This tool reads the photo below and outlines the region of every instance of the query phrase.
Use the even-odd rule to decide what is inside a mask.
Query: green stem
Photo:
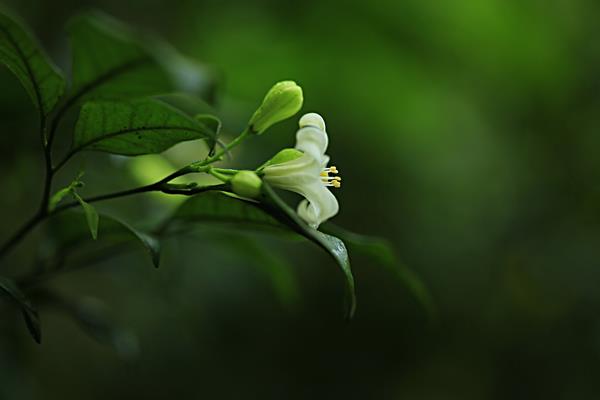
[[[245,140],[249,136],[250,132],[249,128],[246,128],[241,134],[212,156],[200,162],[192,163],[191,166],[196,167],[203,167],[209,165],[213,163],[221,160],[222,156],[237,146]]]
[[[189,189],[168,187],[168,183],[174,179],[190,173],[208,172],[212,169],[209,165],[220,160],[224,154],[240,144],[250,133],[248,128],[226,146],[212,156],[200,162],[193,163],[180,169],[152,184],[117,192],[100,195],[84,199],[85,202],[90,203],[155,191],[171,194],[191,195],[210,190],[224,190],[226,185],[219,185]],[[45,133],[45,119],[42,119],[41,129],[42,133],[46,163],[46,175],[43,198],[40,210],[9,239],[0,247],[0,260],[32,230],[41,222],[50,216],[79,205],[79,202],[71,202],[58,207],[52,211],[48,211],[48,205],[53,175],[65,163],[61,162],[57,167],[52,167],[51,151],[44,137]]]

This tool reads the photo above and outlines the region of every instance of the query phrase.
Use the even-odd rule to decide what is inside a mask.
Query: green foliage
[[[2,293],[8,295],[15,304],[20,307],[22,313],[27,327],[32,337],[37,343],[41,343],[41,326],[38,313],[26,296],[16,284],[15,282],[7,278],[0,276],[0,298],[2,298]]]
[[[299,217],[275,192],[268,184],[264,183],[263,186],[264,197],[263,202],[259,203],[261,208],[273,216],[279,221],[284,224],[290,229],[301,235],[316,244],[328,253],[336,262],[341,269],[345,277],[348,298],[347,315],[350,319],[354,314],[356,309],[356,299],[354,279],[351,269],[347,250],[343,241],[334,236],[325,234],[309,226],[303,221]]]
[[[66,196],[70,194],[75,194],[76,188],[84,186],[81,180],[83,174],[82,170],[75,179],[67,186],[59,190],[49,199],[48,210],[53,211],[56,207]]]
[[[261,210],[254,201],[242,198],[230,193],[214,191],[191,197],[188,199],[177,209],[168,222],[168,226],[172,226],[176,224],[201,223],[222,223],[270,231],[275,231],[280,233],[286,229],[277,219]]]
[[[320,228],[324,232],[339,237],[347,245],[351,252],[361,253],[377,262],[386,268],[398,278],[411,292],[421,305],[426,311],[431,321],[437,320],[437,312],[435,304],[431,294],[419,277],[410,269],[398,260],[390,243],[386,239],[378,237],[364,235],[351,232],[332,223],[327,223]]]
[[[90,99],[124,97],[131,97],[164,93],[174,90],[176,87],[169,74],[168,70],[157,60],[156,55],[149,46],[143,44],[144,40],[136,33],[118,21],[102,13],[95,12],[77,16],[71,20],[67,29],[70,37],[72,54],[72,86],[70,96],[76,99],[86,98]]]
[[[157,100],[151,99],[124,101],[96,101],[86,103],[83,107],[76,125],[73,145],[71,154],[82,150],[95,150],[124,155],[137,155],[159,153],[180,142],[190,140],[209,138],[214,137],[214,133],[201,123],[170,106]]]
[[[292,81],[279,82],[270,90],[242,133],[224,145],[219,139],[222,123],[207,103],[187,94],[170,94],[177,87],[192,91],[209,80],[203,69],[155,40],[147,40],[114,19],[100,13],[89,13],[72,19],[68,28],[72,53],[72,85],[67,97],[58,110],[42,120],[42,132],[49,131],[48,139],[43,141],[46,175],[41,207],[31,223],[0,251],[0,256],[39,222],[48,219],[49,258],[40,262],[39,273],[18,281],[24,289],[63,269],[89,266],[97,259],[117,254],[119,247],[133,241],[141,244],[150,255],[154,266],[158,267],[160,259],[160,243],[154,236],[141,232],[114,218],[102,215],[102,221],[92,202],[152,191],[191,196],[155,232],[156,236],[171,234],[197,223],[225,224],[307,239],[329,254],[343,272],[348,296],[347,315],[353,317],[356,307],[355,285],[345,241],[390,267],[398,266],[388,245],[375,239],[358,235],[336,228],[328,234],[312,228],[267,184],[254,171],[217,168],[212,166],[253,133],[260,134],[272,125],[296,114],[303,104],[303,90]],[[54,176],[76,153],[87,150],[132,156],[160,153],[181,142],[204,139],[211,148],[208,155],[149,185],[85,199],[76,190],[83,185],[81,173],[67,186],[50,195]],[[30,36],[8,17],[0,14],[0,59],[18,76],[44,117],[52,110],[63,93],[64,82]],[[99,308],[64,299],[53,292],[38,290],[41,299],[75,319],[84,329],[103,342],[119,347],[120,336],[111,329]],[[255,260],[269,276],[283,303],[290,304],[297,296],[294,282],[285,262],[251,240],[240,239],[231,244],[240,252]],[[75,127],[70,150],[58,164],[53,163],[53,139],[66,112],[83,101]],[[37,313],[15,283],[2,277],[0,288],[19,305],[34,339],[39,342],[41,337]],[[396,269],[397,273],[423,303],[432,304],[423,285],[406,269]],[[172,180],[191,173],[207,173],[226,183],[203,187],[198,182],[179,183]],[[295,149],[284,149],[264,165],[276,164],[298,158],[303,153]],[[76,202],[59,205],[70,194]],[[68,210],[80,204],[83,212]],[[78,264],[71,261],[83,252]],[[86,254],[90,248],[101,252]]]
[[[45,116],[50,113],[64,92],[65,82],[62,76],[43,51],[29,32],[21,25],[4,13],[0,12],[0,60],[19,80],[41,114]]]
[[[214,154],[217,144],[220,140],[218,138],[222,128],[222,123],[220,119],[213,115],[207,114],[198,114],[194,116],[198,122],[206,127],[211,133],[210,137],[207,140],[210,149],[209,156],[211,156]]]
[[[48,209],[49,211],[53,211],[60,202],[67,196],[72,193],[73,189],[72,184],[69,185],[59,190],[49,199]]]
[[[98,214],[94,207],[82,199],[80,195],[77,193],[76,188],[84,186],[80,178],[84,175],[82,170],[75,179],[66,187],[59,190],[49,199],[48,209],[51,213],[66,195],[70,195],[82,206],[91,235],[94,240],[97,239],[99,219]]]
[[[243,257],[258,268],[269,280],[274,291],[278,299],[282,305],[288,308],[292,308],[296,305],[300,295],[296,280],[291,267],[291,262],[272,248],[266,247],[254,239],[242,234],[229,234],[223,238],[226,244],[236,250]]]
[[[72,191],[72,194],[82,207],[86,220],[92,239],[96,240],[98,236],[99,215],[98,214],[94,207],[85,201],[74,191]]]
[[[350,317],[354,314],[356,303],[354,288],[354,281],[351,270],[347,251],[343,242],[336,237],[322,233],[310,227],[301,220],[296,214],[267,184],[263,184],[264,196],[258,201],[247,200],[228,193],[214,192],[204,194],[193,197],[182,204],[172,217],[172,222],[178,221],[183,223],[196,222],[203,222],[232,223],[279,233],[294,232],[315,243],[333,257],[342,270],[346,278],[347,289],[349,296],[348,313]]]
[[[57,252],[60,253],[67,253],[84,245],[89,241],[89,233],[82,221],[84,215],[87,221],[88,215],[75,211],[67,211],[54,216],[49,220],[48,229]],[[133,240],[141,244],[151,257],[152,262],[155,267],[159,267],[160,257],[160,244],[158,240],[151,235],[140,231],[130,226],[126,223],[110,216],[102,215],[102,223],[98,227],[98,236],[102,241],[119,243]]]

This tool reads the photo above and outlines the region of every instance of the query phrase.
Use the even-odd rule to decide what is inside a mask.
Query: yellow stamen
[[[325,186],[337,188],[341,187],[341,177],[337,176],[333,177],[328,174],[338,174],[339,172],[335,166],[331,166],[322,170],[320,174],[321,178],[322,181]]]

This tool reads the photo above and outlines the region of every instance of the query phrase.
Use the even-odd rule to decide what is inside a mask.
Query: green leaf
[[[88,99],[132,97],[158,94],[181,90],[203,92],[210,80],[205,71],[193,65],[171,49],[158,45],[156,41],[145,38],[110,16],[99,12],[92,12],[75,17],[68,23],[68,31],[71,43],[73,63],[72,69],[73,81],[70,99]]]
[[[170,94],[157,96],[157,99],[174,107],[184,112],[186,115],[194,117],[197,121],[206,127],[211,133],[211,139],[207,140],[211,153],[208,155],[212,155],[222,128],[222,124],[220,119],[214,115],[214,108],[204,101],[195,96],[191,96],[184,93],[174,93]]]
[[[75,198],[81,205],[83,209],[85,216],[91,235],[92,239],[96,240],[98,236],[99,215],[93,206],[84,201],[76,192],[72,191],[72,193]]]
[[[32,34],[25,29],[22,25],[0,11],[0,60],[8,69],[14,73],[24,87],[38,110],[44,116],[51,112],[64,92],[65,84],[64,79],[50,60],[38,45]]]
[[[130,156],[157,153],[161,152],[182,141],[210,138],[214,134],[202,124],[170,106],[157,100],[151,99],[142,99],[127,101],[98,101],[86,103],[83,107],[76,125],[73,145],[70,155],[82,150],[95,150]]]
[[[213,115],[209,114],[199,114],[195,116],[196,120],[208,129],[211,133],[212,137],[207,141],[210,149],[209,156],[214,155],[215,149],[218,142],[218,138],[222,128],[222,123],[220,119]]]
[[[258,206],[299,234],[316,244],[328,253],[336,262],[344,274],[346,282],[346,287],[349,298],[348,297],[347,316],[352,319],[356,309],[356,299],[354,278],[351,269],[348,253],[344,242],[337,237],[323,233],[309,226],[300,219],[296,212],[289,207],[275,192],[267,183],[263,183],[263,187],[264,197]]]
[[[322,233],[308,226],[296,214],[267,184],[263,184],[265,194],[260,202],[244,199],[228,193],[218,192],[208,192],[192,197],[184,202],[174,214],[169,223],[187,223],[196,221],[203,222],[232,223],[248,227],[265,229],[280,234],[292,231],[315,243],[333,257],[342,270],[346,279],[346,285],[349,296],[348,313],[350,317],[354,314],[356,304],[353,278],[346,248],[343,242],[336,237]]]
[[[63,188],[57,191],[49,200],[48,210],[50,211],[54,210],[59,203],[68,195],[72,192],[72,188],[69,184],[69,186]]]
[[[67,211],[56,215],[51,218],[48,223],[49,235],[55,246],[60,251],[67,251],[70,249],[78,248],[89,242],[89,231],[81,222],[83,216],[82,213],[75,211]],[[119,241],[123,239],[128,240],[134,239],[143,245],[144,249],[148,252],[151,257],[154,266],[158,268],[160,260],[160,244],[158,240],[152,236],[136,229],[130,226],[126,223],[109,216],[102,215],[102,224],[99,225],[98,234],[101,241],[115,240]]]
[[[37,343],[41,343],[41,326],[38,314],[28,299],[15,282],[7,278],[0,277],[0,297],[3,292],[9,296],[15,304],[19,306],[21,310],[27,327],[30,334]]]
[[[437,310],[432,295],[421,279],[409,268],[398,260],[391,245],[386,239],[378,237],[363,235],[352,232],[331,223],[327,223],[321,226],[321,231],[337,236],[345,242],[351,251],[355,251],[375,260],[396,276],[400,282],[404,284],[425,310],[430,320],[434,322],[437,318]]]
[[[245,235],[237,234],[226,236],[226,243],[235,247],[236,250],[248,259],[252,261],[269,280],[276,295],[283,306],[290,308],[297,304],[299,296],[299,292],[296,281],[291,268],[287,260],[279,255],[271,248],[266,248],[252,238]]]
[[[222,223],[238,225],[242,225],[246,227],[257,228],[264,230],[281,232],[288,229],[272,217],[256,207],[256,203],[250,200],[242,198],[230,193],[216,192],[207,192],[200,195],[192,196],[180,205],[168,222],[169,224],[180,223],[186,224],[191,222],[216,223]]]
[[[67,186],[57,191],[49,200],[48,210],[50,211],[54,210],[59,203],[69,194],[73,194],[76,188],[83,186],[83,182],[80,180],[83,175],[83,171],[80,171],[77,177]]]

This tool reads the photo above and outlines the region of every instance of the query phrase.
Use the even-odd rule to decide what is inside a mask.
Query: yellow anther
[[[338,176],[339,177],[332,177],[332,180],[337,181],[341,181],[342,179],[342,178]]]
[[[333,181],[332,182],[332,186],[335,188],[339,188],[341,187],[341,183],[339,181],[335,180]]]
[[[338,172],[337,168],[334,166],[330,166],[332,167],[329,167],[330,172],[334,174],[337,174]]]
[[[326,171],[322,171],[320,174],[320,176],[324,177],[328,177],[328,173]]]

